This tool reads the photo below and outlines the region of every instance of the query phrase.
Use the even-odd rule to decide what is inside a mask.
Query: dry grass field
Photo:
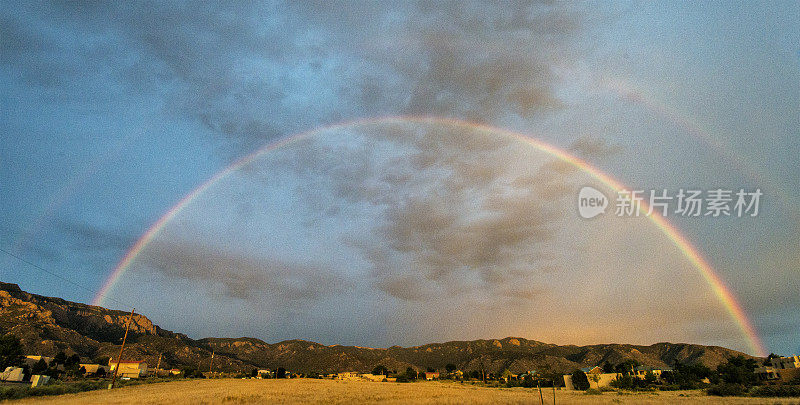
[[[249,403],[324,404],[380,403],[401,404],[540,404],[539,393],[537,389],[515,388],[490,388],[446,382],[384,383],[304,379],[284,380],[256,380],[218,379],[214,380],[188,380],[124,387],[113,391],[103,390],[49,397],[23,399],[15,402],[21,404],[102,404],[245,404]],[[730,398],[710,397],[696,391],[659,392],[655,393],[625,393],[607,392],[600,395],[587,395],[581,392],[556,391],[556,404],[662,404],[685,403],[720,404],[800,404],[800,399]],[[545,404],[553,404],[552,390],[543,390]]]

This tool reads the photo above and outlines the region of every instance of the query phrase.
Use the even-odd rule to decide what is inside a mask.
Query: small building
[[[116,375],[121,378],[139,378],[147,375],[147,363],[143,361],[124,361],[119,363],[119,370]],[[110,358],[109,363],[110,368],[108,373],[114,373],[118,364],[111,359]]]
[[[95,375],[100,374],[104,375],[108,373],[109,367],[104,365],[96,364],[86,364],[82,363],[78,365],[83,368],[88,375]]]
[[[262,369],[257,371],[256,378],[260,379],[264,379],[273,378],[273,374],[271,370],[266,369]]]
[[[49,366],[53,359],[52,357],[43,356],[37,355],[26,355],[24,360],[29,367],[32,367],[41,360],[44,360],[47,365]]]
[[[378,382],[382,382],[386,380],[386,376],[381,374],[371,374],[367,373],[369,374],[361,374],[360,376],[361,378],[369,381]]]
[[[580,370],[585,373],[589,382],[590,388],[598,388],[610,386],[611,381],[615,380],[620,374],[618,373],[604,373],[601,367],[597,366],[592,367],[581,368]],[[567,374],[563,376],[565,385],[565,389],[570,390],[575,390],[575,388],[572,379],[572,374]]]
[[[438,373],[440,372],[425,372],[424,375],[425,380],[430,380],[439,379],[440,374]]]
[[[774,357],[769,360],[769,365],[765,365],[757,368],[754,371],[761,380],[780,382],[786,383],[800,377],[800,357],[796,356],[791,356],[789,357]]]
[[[341,372],[336,375],[336,380],[345,381],[356,380],[360,378],[359,373],[355,372]]]
[[[19,382],[23,381],[24,377],[24,371],[22,367],[18,367],[8,366],[0,375],[0,380],[4,381],[15,382]]]
[[[662,372],[671,370],[656,369],[651,367],[645,366],[638,366],[634,368],[634,377],[641,379],[645,378],[648,372],[650,372],[657,378],[661,377]]]
[[[50,376],[44,375],[33,375],[31,378],[31,387],[33,388],[42,386],[48,384],[50,380]]]

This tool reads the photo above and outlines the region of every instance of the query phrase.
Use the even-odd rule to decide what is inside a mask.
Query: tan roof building
[[[774,357],[768,360],[770,364],[756,368],[754,371],[762,380],[779,380],[783,382],[788,382],[800,377],[800,356],[791,356],[789,357]]]
[[[82,363],[78,365],[84,368],[87,374],[96,374],[99,372],[98,371],[102,370],[102,372],[107,373],[109,369],[109,366],[98,364],[86,364]]]
[[[146,362],[142,361],[122,361],[119,366],[119,370],[117,373],[117,377],[138,378],[143,377],[147,375],[148,367]],[[110,368],[109,372],[112,373],[116,370],[117,364],[114,360],[110,358],[109,363]]]

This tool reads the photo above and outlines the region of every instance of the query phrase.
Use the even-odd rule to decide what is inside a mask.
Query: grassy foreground
[[[124,387],[112,391],[102,390],[48,397],[32,397],[12,402],[16,404],[82,404],[91,403],[114,404],[142,403],[197,404],[286,403],[308,404],[329,403],[347,404],[351,403],[478,404],[539,404],[539,393],[537,389],[519,388],[490,388],[449,382],[385,383],[304,379],[283,380],[197,379]],[[800,400],[783,398],[753,398],[709,397],[698,391],[679,391],[648,393],[625,393],[607,392],[600,395],[587,395],[582,392],[568,391],[556,391],[556,403],[659,404],[684,403],[724,404],[763,404],[767,403],[800,404]],[[553,391],[543,389],[545,404],[553,404]]]

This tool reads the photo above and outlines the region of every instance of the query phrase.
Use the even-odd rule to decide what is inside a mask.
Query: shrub
[[[713,385],[708,388],[706,392],[710,395],[721,396],[741,396],[745,395],[746,391],[745,387],[741,384],[731,383],[722,383]]]
[[[590,388],[590,384],[588,379],[586,375],[583,371],[579,370],[575,370],[572,375],[572,381],[573,385],[576,390],[585,390]]]
[[[751,396],[758,397],[800,397],[800,385],[780,385],[776,386],[762,386],[756,387],[750,392]]]
[[[603,392],[598,389],[592,388],[590,388],[585,391],[586,396],[587,395],[601,395],[602,393]]]

